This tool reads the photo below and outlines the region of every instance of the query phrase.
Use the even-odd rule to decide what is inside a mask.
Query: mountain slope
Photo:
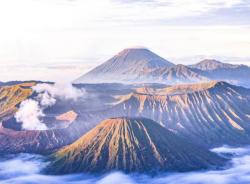
[[[110,116],[112,114],[128,116],[143,116],[154,120],[158,122],[163,126],[183,137],[193,141],[203,146],[219,146],[224,144],[235,145],[248,144],[250,141],[250,89],[234,86],[224,82],[216,82],[188,85],[180,85],[154,90],[140,90],[143,92],[152,91],[152,93],[139,93],[135,92],[125,96],[121,96],[116,104],[111,111]]]
[[[16,131],[12,129],[5,128],[1,122],[0,125],[0,154],[25,153],[38,153],[36,154],[50,153],[53,151],[71,143],[77,139],[81,136],[82,132],[78,127],[69,126],[68,128],[61,129],[39,130],[28,130]]]
[[[19,107],[19,104],[23,101],[29,98],[35,98],[34,93],[32,89],[38,82],[34,81],[30,81],[24,82],[15,81],[13,82],[4,83],[0,88],[0,150],[0,154],[18,153],[22,152],[29,153],[46,153],[71,143],[81,136],[82,132],[79,127],[75,126],[75,127],[69,125],[77,118],[77,115],[72,111],[58,116],[54,118],[51,115],[49,118],[43,117],[46,124],[52,124],[47,126],[49,127],[57,123],[56,129],[44,130],[45,131],[35,130],[21,130],[21,124],[16,122],[16,120],[14,116]],[[66,123],[69,127],[64,129]]]
[[[32,89],[30,88],[36,84],[37,83],[31,82],[26,82],[18,84],[3,86],[0,87],[0,121],[1,121],[7,118],[15,113],[17,109],[17,105],[27,98],[32,94]]]
[[[152,120],[143,118],[114,118],[105,120],[74,143],[60,150],[53,155],[54,161],[49,168],[50,172],[60,174],[75,172],[107,172],[113,170],[121,170],[127,172],[145,172],[169,170],[174,170],[185,171],[211,167],[212,166],[217,166],[223,163],[225,160],[210,152],[189,143],[181,139]]]
[[[136,80],[147,80],[147,73],[155,69],[158,69],[164,67],[171,67],[175,65],[166,60],[147,49],[143,48],[129,48],[131,49],[126,49],[122,51],[104,63],[98,66],[75,81],[74,83],[95,82],[116,82]]]
[[[157,82],[157,78],[159,82],[164,82],[169,84],[182,83],[187,83],[201,81],[206,81],[210,80],[208,78],[197,73],[190,68],[184,65],[178,64],[178,65],[168,68],[163,68],[157,69],[152,72],[150,72],[150,75],[154,77],[151,78],[154,78]]]

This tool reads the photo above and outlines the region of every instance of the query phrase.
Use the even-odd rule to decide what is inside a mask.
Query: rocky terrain
[[[62,147],[71,143],[81,136],[81,132],[76,128],[72,127],[69,127],[65,129],[61,129],[39,130],[26,130],[18,131],[8,128],[3,127],[1,123],[0,128],[0,152],[1,154],[18,153],[30,153],[45,154],[50,153]]]
[[[21,130],[21,124],[16,122],[16,120],[14,117],[16,112],[19,108],[20,103],[25,100],[29,98],[33,98],[34,94],[32,87],[36,85],[36,82],[21,82],[13,84],[1,84],[4,85],[0,87],[0,119],[1,117],[0,126],[0,154],[19,153],[23,152],[28,153],[49,153],[63,146],[71,143],[82,135],[82,131],[76,127],[70,126],[72,122],[77,119],[77,114],[73,111],[69,111],[65,113],[60,114],[54,117],[52,116],[44,116],[45,123],[47,123],[49,127],[56,127],[56,128],[45,130]]]
[[[203,147],[210,148],[226,144],[235,146],[240,145],[247,145],[250,140],[250,126],[249,128],[250,116],[249,105],[250,93],[249,89],[237,86],[231,85],[225,82],[212,81],[204,83],[176,85],[171,86],[156,84],[136,84],[132,85],[118,84],[94,84],[76,85],[79,89],[84,88],[88,94],[87,98],[76,100],[78,101],[59,100],[52,106],[44,109],[45,117],[42,119],[49,129],[41,131],[37,130],[20,130],[20,124],[15,122],[14,112],[2,117],[2,121],[0,135],[1,141],[0,152],[4,153],[33,152],[31,153],[49,152],[71,143],[98,124],[99,122],[109,118],[120,116],[131,117],[145,117],[155,121],[177,135]],[[7,99],[2,101],[3,104],[12,104]],[[29,93],[30,96],[25,98],[35,98],[34,94]],[[14,109],[18,109],[18,104],[14,106]]]
[[[175,171],[173,170],[184,171],[202,169],[220,165],[221,167],[226,160],[209,151],[196,146],[185,140],[180,138],[173,133],[164,128],[157,123],[149,119],[141,118],[129,118],[124,117],[120,118],[114,118],[108,119],[102,122],[93,129],[84,135],[78,140],[72,144],[61,149],[52,156],[53,161],[49,168],[48,172],[55,174],[59,174],[77,172],[106,172],[114,170],[121,170],[127,172],[148,172],[146,173],[161,171]]]
[[[165,127],[179,135],[202,145],[209,146],[209,147],[226,144],[233,145],[244,144],[248,144],[250,140],[250,109],[250,90],[246,88],[234,86],[224,82],[218,82],[213,82],[188,85],[181,85],[151,90],[139,89],[140,93],[135,92],[125,96],[121,96],[119,101],[113,108],[115,113],[123,112],[123,115],[141,116],[153,119]]]

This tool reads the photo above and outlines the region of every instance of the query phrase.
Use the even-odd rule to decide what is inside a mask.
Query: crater
[[[55,115],[57,114],[47,114],[43,117],[42,117],[41,121],[45,124],[48,129],[63,129],[68,127],[77,119],[78,115],[77,113],[72,110],[61,114]],[[2,126],[5,128],[11,129],[17,131],[21,131],[26,130],[22,128],[22,123],[17,121],[15,117],[12,117],[7,120],[5,120],[2,122]]]

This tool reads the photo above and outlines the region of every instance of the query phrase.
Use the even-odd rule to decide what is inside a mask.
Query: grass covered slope
[[[148,172],[163,171],[167,170],[172,171],[185,171],[203,169],[213,166],[217,166],[223,164],[225,160],[211,152],[193,145],[178,137],[152,120],[143,118],[112,118],[104,121],[72,144],[58,151],[52,156],[53,160],[47,171],[54,174],[62,174],[76,172],[106,172],[114,170],[121,170],[125,172]]]

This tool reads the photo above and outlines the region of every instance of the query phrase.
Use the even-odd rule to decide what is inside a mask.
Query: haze
[[[100,1],[94,0],[4,0],[0,2],[0,20],[1,24],[0,35],[0,77],[2,81],[15,80],[27,80],[34,79],[56,81],[60,80],[65,72],[68,76],[66,80],[70,81],[78,77],[83,73],[103,62],[124,48],[138,46],[145,46],[163,57],[175,63],[191,64],[198,61],[202,58],[213,58],[232,63],[242,63],[250,65],[249,53],[250,45],[250,0],[244,0],[191,0],[185,1],[177,0],[173,1],[167,0],[104,0]]]

